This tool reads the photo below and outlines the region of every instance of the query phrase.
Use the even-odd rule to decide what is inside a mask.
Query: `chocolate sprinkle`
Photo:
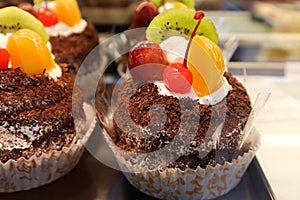
[[[0,70],[0,138],[11,138],[11,140],[6,140],[15,148],[7,148],[4,140],[0,141],[0,161],[4,163],[11,159],[15,160],[21,157],[28,159],[34,155],[39,156],[44,152],[46,153],[52,150],[61,150],[64,146],[68,146],[72,142],[76,135],[72,113],[72,97],[74,81],[70,74],[65,74],[56,81],[44,75],[27,76],[18,69],[10,69],[8,70]],[[76,114],[84,120],[84,113],[81,105],[82,99],[79,92],[75,91],[74,95],[77,100],[75,104],[76,108],[80,114]],[[18,145],[17,141],[12,138],[17,138],[30,145],[25,147]]]

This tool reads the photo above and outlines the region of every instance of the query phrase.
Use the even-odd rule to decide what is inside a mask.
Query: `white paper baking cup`
[[[34,155],[30,159],[26,159],[22,157],[16,160],[10,160],[5,163],[4,164],[0,162],[0,192],[13,192],[32,189],[52,182],[67,174],[69,172],[76,166],[80,159],[84,151],[84,144],[94,129],[96,121],[95,116],[91,116],[89,110],[92,109],[90,105],[84,104],[84,111],[86,114],[86,120],[91,120],[92,124],[86,132],[85,136],[83,138],[75,137],[72,143],[67,147],[63,147],[61,151],[54,150],[48,153],[44,153],[38,157]]]
[[[106,133],[105,137],[117,160],[124,175],[131,184],[140,191],[150,196],[161,199],[178,199],[187,200],[191,199],[199,200],[212,199],[223,195],[227,193],[237,186],[252,160],[260,144],[260,135],[254,128],[251,134],[251,141],[247,141],[246,143],[250,144],[249,150],[231,162],[226,162],[222,165],[217,165],[214,167],[208,166],[204,169],[199,166],[196,170],[188,168],[183,171],[178,168],[159,168],[154,170],[150,170],[146,167],[142,170],[138,164],[133,164],[124,157],[124,152],[120,154],[119,148],[111,142],[112,141]]]

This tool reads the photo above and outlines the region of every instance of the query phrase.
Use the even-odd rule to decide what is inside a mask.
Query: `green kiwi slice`
[[[20,29],[24,29],[24,28],[32,30],[36,32],[42,37],[43,41],[47,42],[49,39],[49,37],[42,23],[32,15],[29,13],[25,11],[14,6],[11,6],[0,9],[0,32],[5,34],[8,33],[13,33]]]
[[[146,34],[147,40],[154,42],[159,44],[166,39],[172,36],[181,36],[189,38],[195,27],[198,20],[194,20],[195,11],[177,8],[173,8],[166,11],[156,16],[151,22],[146,30]],[[205,17],[204,17],[201,22],[196,32],[196,35],[202,35],[208,38],[214,42],[214,43],[218,44],[218,34],[216,29],[212,21]]]
[[[184,4],[189,8],[194,8],[195,6],[195,0],[165,0],[165,2],[180,2]],[[156,7],[158,7],[162,6],[163,0],[152,0],[150,1],[156,5]]]

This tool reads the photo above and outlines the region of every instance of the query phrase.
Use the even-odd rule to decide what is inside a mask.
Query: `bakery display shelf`
[[[6,194],[4,193],[0,194],[0,199],[3,200],[32,200],[39,199],[50,200],[54,199],[61,200],[59,199],[67,200],[69,199],[76,200],[129,200],[133,199],[138,200],[153,200],[155,199],[140,192],[129,184],[121,172],[108,167],[97,160],[87,151],[86,151],[78,164],[69,174],[54,182],[36,189],[32,190]],[[227,194],[217,199],[218,200],[241,200],[239,199],[248,200],[274,200],[275,197],[257,159],[255,157],[254,159],[237,187]],[[97,128],[96,131],[100,131]]]

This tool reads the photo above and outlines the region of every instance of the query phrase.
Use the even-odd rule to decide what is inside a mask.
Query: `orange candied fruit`
[[[68,25],[69,26],[73,26],[77,24],[81,21],[81,15],[80,10],[78,4],[76,0],[55,0],[55,13],[57,17],[59,20],[60,21]]]
[[[13,68],[19,68],[25,73],[29,75],[37,75],[46,73],[50,71],[55,67],[55,63],[51,53],[42,39],[39,34],[31,30],[27,29],[21,29],[16,32],[11,36],[9,37],[6,48],[10,54],[10,61]]]
[[[195,92],[199,97],[208,95],[214,92],[222,86],[223,82],[223,76],[225,69],[225,64],[223,55],[219,47],[213,42],[209,39],[203,36],[196,35],[193,39],[190,48],[188,55],[188,67],[193,75],[193,87]]]

